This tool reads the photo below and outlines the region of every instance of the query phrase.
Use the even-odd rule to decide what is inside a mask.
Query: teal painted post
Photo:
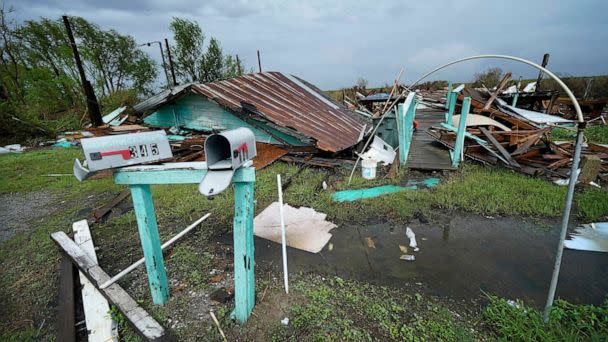
[[[447,90],[446,99],[445,108],[448,110],[451,97],[452,92],[452,88],[453,86],[451,81],[450,83],[449,81]]]
[[[400,162],[403,166],[404,159],[405,161],[407,157],[405,153],[404,143],[405,137],[404,139],[405,115],[404,103],[398,104],[396,119],[398,127],[399,157]]]
[[[404,124],[404,132],[403,157],[400,161],[402,166],[406,164],[410,149],[413,136],[413,123],[415,115],[416,101],[414,97],[410,104],[405,113]]]
[[[511,105],[512,107],[516,107],[517,101],[518,101],[519,93],[516,93],[513,97],[512,103]]]
[[[253,231],[254,205],[254,190],[255,172],[253,167],[241,168],[242,176],[237,179],[233,179],[235,196],[234,231],[234,261],[235,283],[235,309],[232,316],[240,323],[245,323],[250,315],[255,304],[254,248]]]
[[[130,186],[138,228],[139,234],[144,256],[151,294],[154,304],[161,305],[165,304],[169,297],[169,288],[164,265],[163,257],[153,202],[149,184],[135,184]]]
[[[461,114],[457,133],[454,148],[451,152],[452,162],[452,166],[457,167],[461,160],[461,156],[464,146],[464,140],[466,132],[466,124],[467,116],[469,112],[471,97],[465,97],[463,101]]]
[[[451,92],[451,96],[450,97],[448,111],[446,115],[446,124],[451,125],[452,125],[452,118],[455,110],[456,102],[458,96],[456,92]]]

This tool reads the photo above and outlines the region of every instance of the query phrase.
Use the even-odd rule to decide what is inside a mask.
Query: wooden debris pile
[[[459,119],[460,107],[465,97],[471,97],[471,108],[467,118],[467,124],[463,151],[466,156],[472,159],[486,164],[499,165],[533,176],[542,176],[553,179],[562,179],[568,177],[574,152],[574,144],[570,142],[551,141],[550,132],[557,124],[541,124],[527,119],[505,109],[509,108],[494,103],[495,97],[478,91],[465,88],[458,96],[458,102],[451,125],[457,129]],[[587,182],[595,182],[599,178],[603,180],[608,177],[608,146],[590,143],[586,143],[582,152],[582,169],[587,164],[593,171],[585,177]],[[439,142],[451,149],[455,147],[456,130],[451,130],[443,125],[431,127],[427,132]],[[590,170],[581,170],[581,175],[587,172]],[[590,160],[595,161],[586,163]]]

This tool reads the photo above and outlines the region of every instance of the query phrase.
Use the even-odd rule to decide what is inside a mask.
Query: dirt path
[[[60,204],[53,203],[58,199],[55,195],[44,190],[25,194],[18,193],[4,194],[0,194],[0,243],[8,240],[15,235],[22,232],[28,231],[37,220],[42,220],[57,209]]]

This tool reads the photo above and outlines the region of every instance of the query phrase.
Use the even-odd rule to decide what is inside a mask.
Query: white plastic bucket
[[[376,173],[377,161],[372,159],[363,159],[362,162],[362,176],[363,178],[371,180],[376,178]]]

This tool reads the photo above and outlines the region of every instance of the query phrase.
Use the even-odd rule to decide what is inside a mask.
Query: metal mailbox
[[[74,175],[81,181],[85,179],[92,173],[96,171],[164,160],[172,157],[172,152],[165,131],[160,130],[158,131],[146,132],[81,139],[81,144],[84,152],[86,163],[88,169],[84,168],[78,159],[75,160],[74,167]]]
[[[208,171],[199,185],[199,192],[206,196],[212,196],[222,192],[228,187],[230,183],[235,170],[242,166],[257,155],[254,133],[250,129],[243,127],[211,135],[206,139],[204,148]]]

